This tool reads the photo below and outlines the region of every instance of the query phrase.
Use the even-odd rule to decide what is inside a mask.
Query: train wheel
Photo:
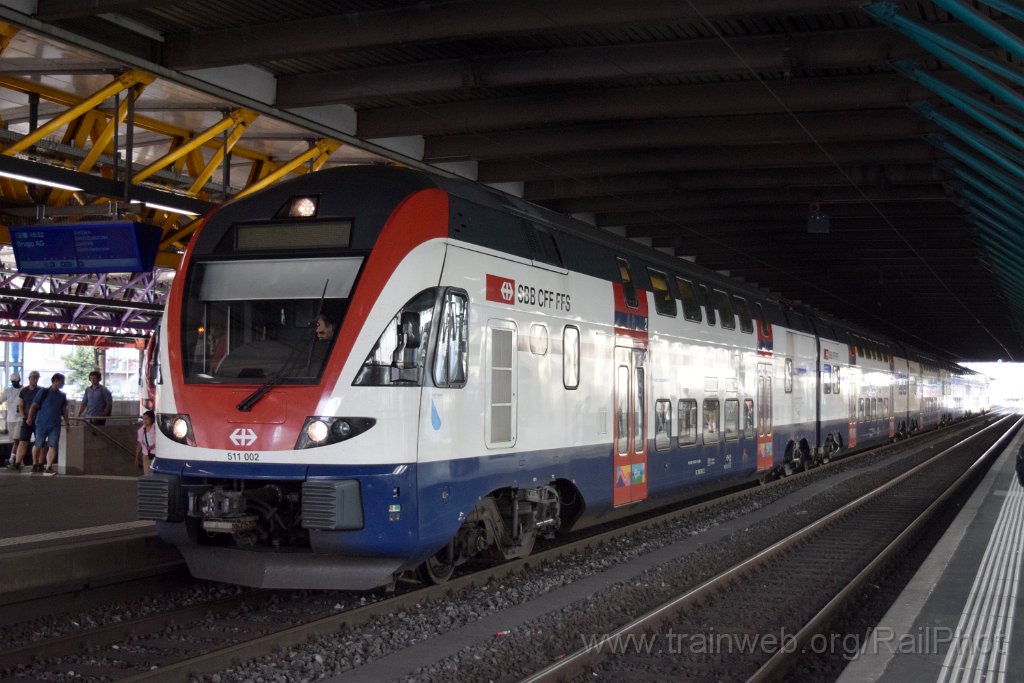
[[[434,585],[444,583],[450,579],[454,571],[455,566],[453,541],[421,564],[418,571],[421,579],[426,583]]]
[[[833,435],[829,433],[824,445],[822,463],[828,463],[835,455],[839,449],[838,445]]]

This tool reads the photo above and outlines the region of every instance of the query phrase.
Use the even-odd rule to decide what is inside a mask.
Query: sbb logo
[[[515,280],[488,274],[486,276],[486,300],[493,301],[510,305],[514,305],[515,301]]]

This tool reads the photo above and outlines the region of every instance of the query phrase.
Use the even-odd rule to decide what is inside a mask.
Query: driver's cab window
[[[353,383],[358,386],[418,386],[422,383],[435,307],[438,296],[438,289],[429,289],[421,292],[408,301],[388,323],[363,363]]]

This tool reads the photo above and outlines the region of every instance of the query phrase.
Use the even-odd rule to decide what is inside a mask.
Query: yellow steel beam
[[[136,71],[129,71],[120,75],[110,83],[68,110],[52,119],[35,130],[2,150],[2,154],[11,156],[27,149],[43,139],[94,108],[113,95],[146,79],[153,80],[152,76]]]
[[[304,164],[321,156],[327,157],[340,147],[341,143],[334,140],[322,139],[315,142],[311,148],[288,162],[280,166],[270,173],[248,186],[243,190],[235,195],[232,199],[237,199],[262,189],[274,183]]]
[[[19,32],[20,27],[15,26],[4,22],[0,22],[0,55],[4,52],[9,45],[14,36]]]
[[[117,127],[126,120],[129,102],[127,96],[119,105],[115,116],[109,118],[106,126],[78,167],[79,172],[90,172],[93,168],[101,155],[111,143]],[[146,83],[139,83],[132,88],[128,96],[134,100],[138,99],[145,87]]]
[[[195,233],[202,223],[203,218],[197,218],[176,232],[164,237],[163,241],[159,244],[159,249],[162,250],[178,246],[183,239]]]
[[[37,94],[48,101],[65,106],[74,107],[83,101],[78,96],[25,79],[11,76],[0,75],[0,86],[19,92]],[[145,130],[172,138],[176,137],[184,139],[191,137],[192,132],[165,122],[136,114],[133,125]],[[240,146],[233,151],[234,155],[247,160],[258,161],[265,161],[269,159],[268,155]],[[216,148],[218,146],[216,141],[208,141],[205,146]],[[150,77],[145,83],[151,82],[154,78]]]
[[[140,171],[132,179],[132,183],[139,183],[157,172],[183,158],[190,152],[205,144],[215,137],[232,128],[245,118],[245,110],[238,109],[231,112],[220,121],[198,135],[180,145],[176,145],[175,148]]]
[[[254,112],[245,110],[237,124],[228,135],[226,141],[216,150],[203,170],[198,174],[188,192],[191,195],[197,195],[212,176],[215,171],[223,162],[228,152],[232,152],[235,146],[250,125],[259,116]]]

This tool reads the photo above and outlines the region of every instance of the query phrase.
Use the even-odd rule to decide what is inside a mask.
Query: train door
[[[859,397],[859,369],[852,367],[849,370],[848,385],[849,389],[848,394],[849,401],[848,422],[848,446],[852,448],[858,445],[857,427],[858,419],[862,419],[862,415],[858,413],[859,406],[863,406],[863,398]]]
[[[613,504],[619,506],[646,499],[648,486],[647,481],[646,404],[646,349],[615,346],[615,394]]]
[[[757,417],[757,471],[770,470],[774,464],[772,442],[773,435],[772,416],[772,365],[767,363],[759,363],[757,367],[757,399],[756,403]]]
[[[516,407],[517,385],[517,329],[514,322],[506,320],[489,320],[487,332],[487,396],[488,404],[485,413],[486,444],[488,448],[498,448],[511,447],[515,445],[517,433]]]
[[[886,404],[886,416],[888,419],[888,437],[889,441],[894,441],[896,437],[895,403],[897,396],[897,383],[899,380],[895,368],[895,359],[892,354],[888,354],[889,369],[888,382],[889,389]]]

